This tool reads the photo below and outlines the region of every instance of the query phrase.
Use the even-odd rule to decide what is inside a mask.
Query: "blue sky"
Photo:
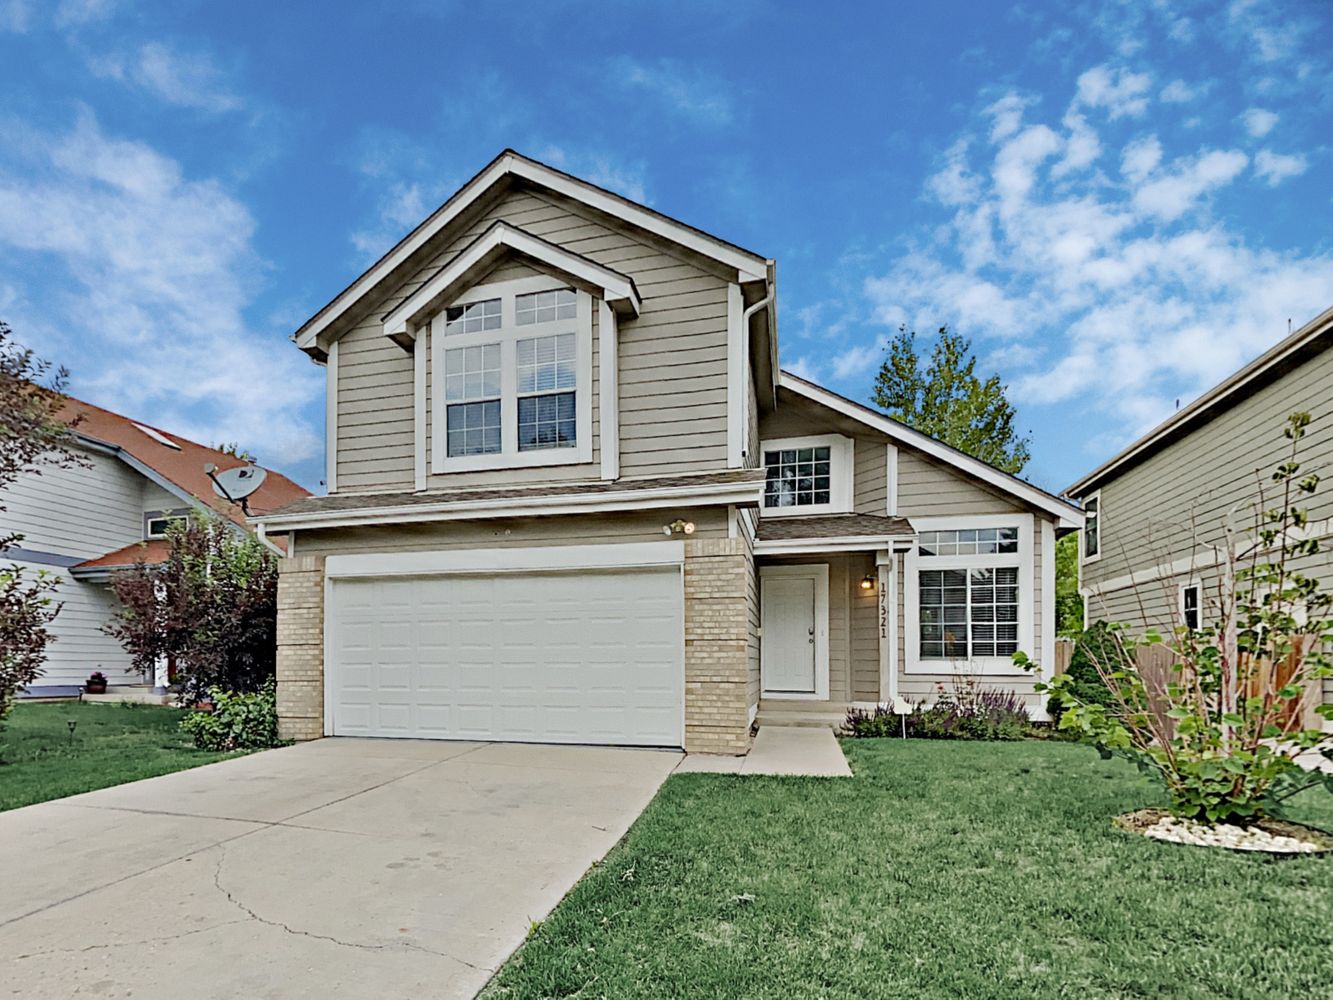
[[[947,322],[972,337],[984,364],[1001,372],[1034,440],[1030,479],[1057,490],[1102,459],[1333,301],[1333,6],[1310,2],[894,3],[634,2],[497,5],[420,1],[391,5],[0,0],[0,312],[23,341],[72,369],[75,394],[207,442],[238,442],[315,489],[321,478],[323,379],[286,336],[502,148],[511,146],[778,260],[783,365],[865,400],[886,338],[904,321],[926,333]]]

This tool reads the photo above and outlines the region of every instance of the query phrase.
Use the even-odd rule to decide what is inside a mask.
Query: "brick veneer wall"
[[[324,612],[324,556],[299,556],[279,560],[277,631],[277,701],[280,737],[290,740],[311,740],[324,736],[324,667],[323,644]]]
[[[685,599],[685,749],[690,752],[744,754],[750,749],[747,686],[749,623],[748,577],[752,562],[743,539],[703,539],[686,541],[684,573]]]

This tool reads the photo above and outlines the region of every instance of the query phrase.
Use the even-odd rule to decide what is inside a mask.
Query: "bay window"
[[[961,669],[991,673],[1019,672],[1010,659],[1017,650],[1031,649],[1033,593],[1033,529],[1031,516],[1007,518],[958,518],[956,528],[942,519],[913,519],[919,526],[918,542],[905,563],[908,671],[945,674]]]
[[[473,288],[431,320],[432,356],[432,469],[436,472],[591,462],[592,352],[592,296],[562,285],[557,278],[537,277]]]

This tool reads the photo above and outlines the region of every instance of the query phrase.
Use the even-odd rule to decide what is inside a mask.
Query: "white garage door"
[[[342,579],[332,582],[329,673],[335,735],[667,746],[682,745],[683,667],[682,587],[679,567],[624,570]]]

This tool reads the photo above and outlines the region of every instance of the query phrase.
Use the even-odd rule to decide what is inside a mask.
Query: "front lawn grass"
[[[238,755],[196,750],[191,740],[177,728],[185,710],[149,705],[71,702],[17,705],[0,730],[0,811],[181,770]],[[67,722],[72,720],[77,723],[71,736]]]
[[[1156,786],[1124,762],[1102,760],[1089,748],[1059,743],[953,743],[887,739],[845,742],[854,779],[809,779],[687,774],[671,777],[622,843],[584,878],[489,985],[485,997],[977,997],[1329,997],[1333,957],[1328,920],[1333,908],[1333,857],[1281,859],[1164,844],[1114,830],[1110,819],[1120,812],[1164,802]],[[1293,819],[1333,829],[1333,796],[1315,789],[1293,805]]]

